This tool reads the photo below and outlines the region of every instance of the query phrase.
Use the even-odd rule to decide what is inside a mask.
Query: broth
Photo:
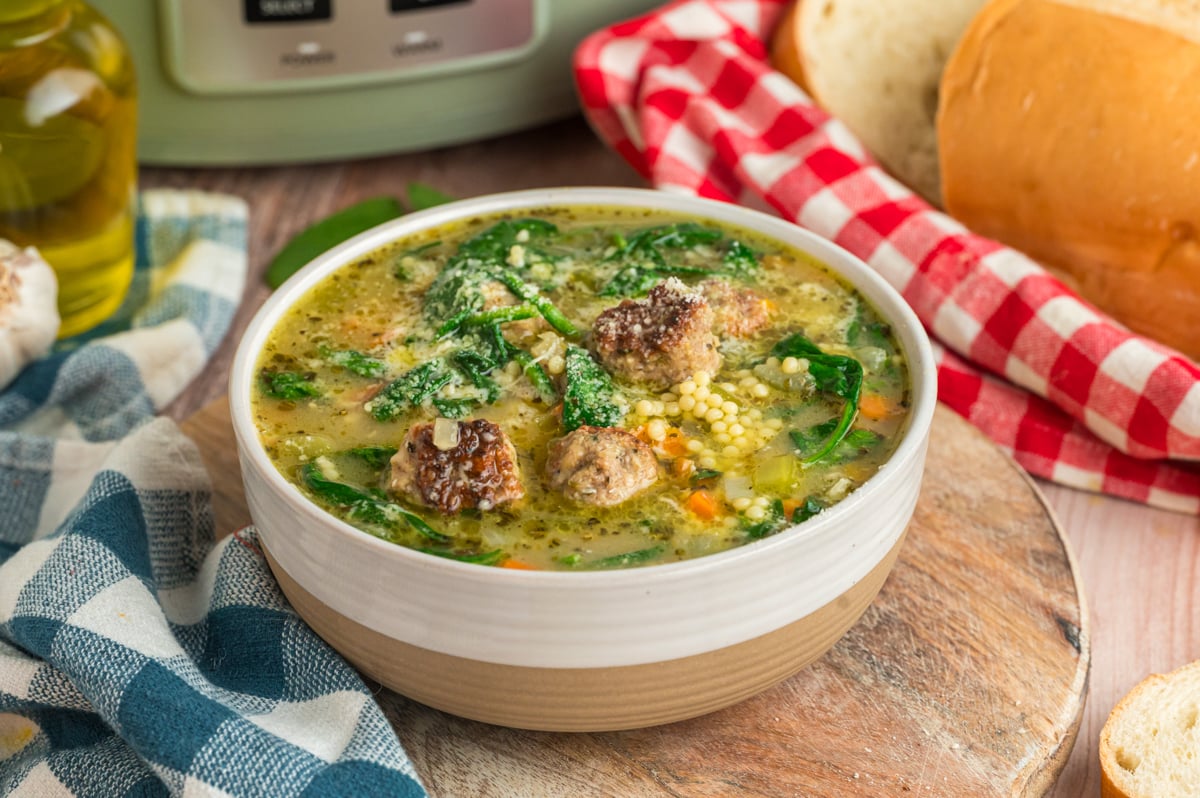
[[[723,551],[776,533],[835,504],[865,482],[892,453],[908,416],[909,384],[905,362],[890,330],[857,292],[810,256],[748,230],[656,212],[600,207],[571,207],[470,219],[398,241],[329,275],[283,315],[262,351],[253,408],[261,440],[276,468],[315,502],[367,533],[432,554],[511,568],[582,570],[671,562]],[[492,440],[494,435],[493,423],[512,445],[494,447],[495,462],[482,463],[463,441]],[[654,313],[670,342],[628,342]],[[475,486],[505,483],[509,492],[459,490],[473,467]],[[508,450],[520,476],[506,471]],[[460,480],[431,487],[428,479]]]

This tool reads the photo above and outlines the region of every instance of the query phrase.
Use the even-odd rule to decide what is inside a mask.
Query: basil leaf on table
[[[324,252],[362,232],[403,215],[404,209],[394,197],[380,196],[352,205],[314,224],[291,239],[276,255],[266,271],[265,280],[272,289],[277,288],[302,267]]]
[[[451,196],[420,182],[410,182],[407,186],[407,195],[411,211],[418,211],[455,201],[455,197]]]

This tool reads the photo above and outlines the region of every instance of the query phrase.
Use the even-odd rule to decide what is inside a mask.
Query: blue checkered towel
[[[170,420],[155,417],[199,372],[230,325],[246,275],[246,207],[236,198],[191,192],[149,191],[141,197],[135,283],[120,312],[100,328],[61,344],[0,394],[0,795],[425,795],[391,727],[358,676],[291,611],[266,566],[252,529],[215,543],[209,480],[195,447]]]

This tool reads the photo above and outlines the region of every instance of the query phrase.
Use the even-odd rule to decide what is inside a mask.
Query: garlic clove
[[[49,352],[57,336],[60,325],[60,318],[57,307],[57,280],[53,270],[33,247],[22,249],[6,240],[0,239],[0,388],[7,386],[26,365]]]

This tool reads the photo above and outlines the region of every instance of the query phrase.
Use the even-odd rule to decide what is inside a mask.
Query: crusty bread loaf
[[[1113,709],[1100,734],[1099,753],[1102,777],[1101,798],[1193,798],[1200,794],[1200,661],[1196,661],[1165,675],[1151,675],[1133,688]]]
[[[939,82],[943,67],[963,29],[984,0],[797,0],[786,13],[772,40],[772,65],[801,85],[820,105],[848,126],[884,167],[931,202],[938,202],[939,192],[935,123]]]
[[[1200,4],[1193,0],[990,0],[967,27],[943,74],[937,125],[944,204],[948,212],[974,230],[1018,248],[1064,276],[1086,298],[1134,330],[1200,359],[1200,73]]]

